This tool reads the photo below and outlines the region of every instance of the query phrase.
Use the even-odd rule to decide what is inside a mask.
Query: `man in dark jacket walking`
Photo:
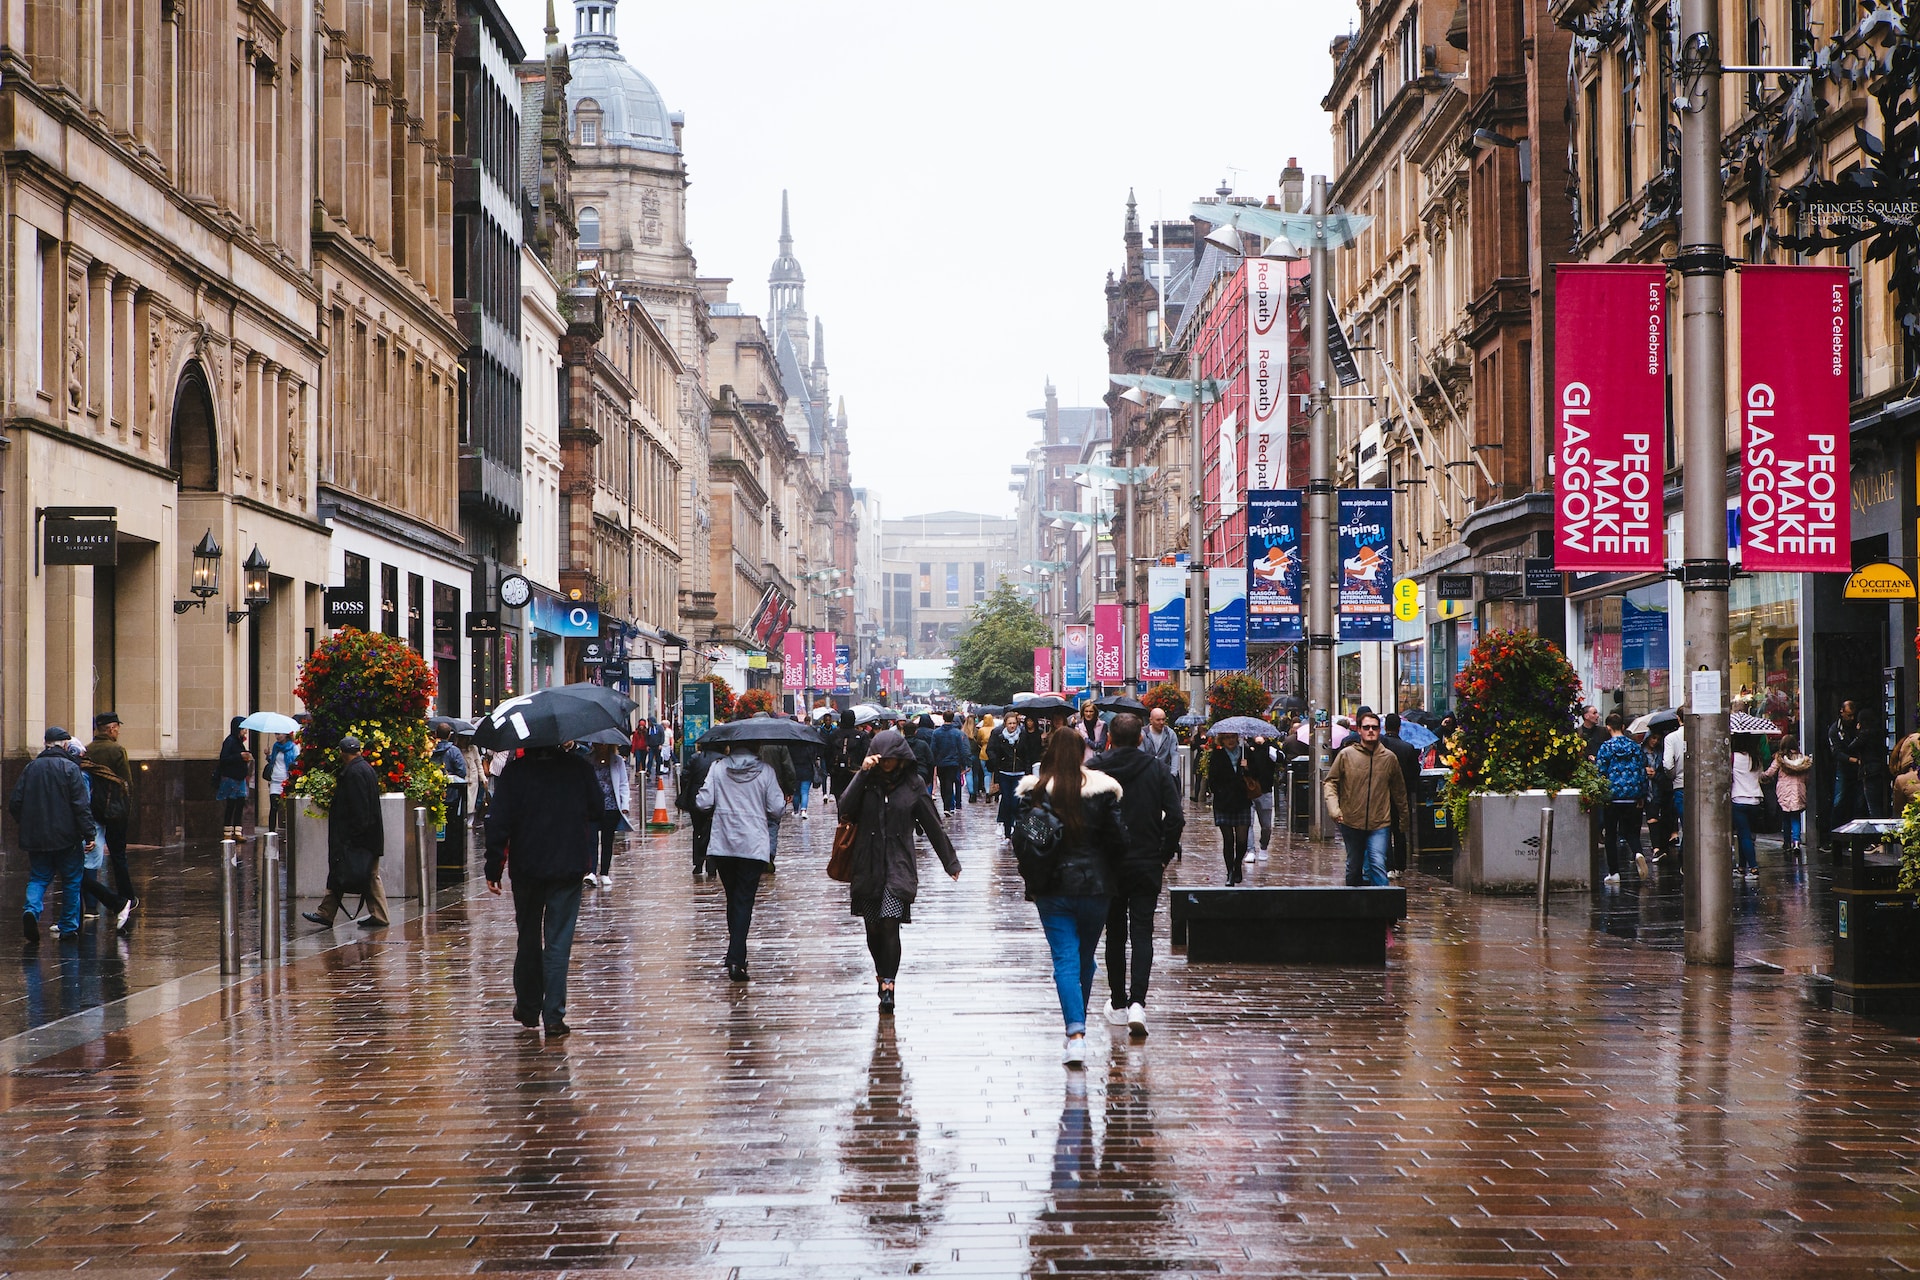
[[[314,912],[303,913],[303,919],[330,929],[345,893],[357,891],[351,887],[342,888],[337,878],[344,865],[358,860],[354,855],[370,859],[371,867],[363,897],[368,913],[359,923],[362,928],[384,928],[391,922],[379,862],[384,849],[384,826],[381,811],[379,782],[356,737],[349,735],[340,738],[338,748],[343,763],[335,785],[334,797],[328,812],[329,890]]]
[[[506,766],[486,817],[485,876],[490,893],[500,895],[503,870],[511,869],[517,945],[513,974],[515,1020],[530,1029],[543,1021],[548,1037],[565,1036],[567,976],[585,874],[594,866],[604,801],[592,764],[572,751],[551,747],[535,749]]]
[[[30,871],[21,928],[29,946],[40,942],[39,916],[44,909],[47,887],[57,877],[61,884],[61,919],[54,936],[77,939],[82,923],[82,886],[85,851],[94,844],[96,828],[86,776],[67,748],[70,736],[64,728],[52,725],[44,731],[44,751],[26,766],[10,797],[9,810],[19,826],[21,847],[28,853]]]
[[[1128,837],[1108,915],[1106,963],[1111,999],[1107,1016],[1110,1023],[1126,1022],[1134,1038],[1147,1036],[1145,1005],[1152,966],[1154,921],[1166,866],[1178,852],[1185,823],[1177,783],[1161,762],[1141,749],[1142,721],[1133,714],[1120,714],[1107,727],[1109,750],[1089,760],[1086,767],[1112,776],[1124,788],[1119,807]],[[1130,974],[1127,956],[1129,940],[1133,948]]]
[[[1393,754],[1400,767],[1410,810],[1417,808],[1421,769],[1419,751],[1400,737],[1401,719],[1398,713],[1389,713],[1384,718],[1381,745]],[[1389,870],[1396,873],[1405,870],[1413,853],[1410,831],[1395,829],[1392,840]]]
[[[127,854],[127,845],[133,781],[130,760],[126,748],[119,743],[122,720],[115,712],[107,711],[94,716],[94,738],[87,746],[86,755],[114,773],[126,790],[128,810],[116,819],[108,818],[101,823],[108,845],[107,853],[116,891],[122,897],[134,902],[137,910],[138,900],[134,894]]]
[[[699,748],[682,770],[675,804],[679,809],[689,814],[692,831],[692,851],[693,873],[697,876],[709,869],[706,860],[711,837],[713,816],[711,810],[702,811],[695,804],[695,800],[706,781],[709,771],[725,757],[706,748]]]
[[[942,725],[931,732],[930,741],[932,759],[938,776],[943,813],[949,816],[958,813],[960,808],[960,779],[966,766],[967,743],[953,715],[949,712]]]

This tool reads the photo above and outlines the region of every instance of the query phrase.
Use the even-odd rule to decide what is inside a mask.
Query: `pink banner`
[[[1052,659],[1053,651],[1050,647],[1034,648],[1034,677],[1033,692],[1038,693],[1052,693]]]
[[[1122,667],[1123,645],[1122,606],[1116,603],[1096,605],[1094,609],[1093,683],[1104,685],[1117,685],[1125,682]]]
[[[804,689],[806,656],[805,649],[805,636],[800,632],[788,631],[782,642],[782,666],[783,688],[788,691],[800,691]]]
[[[1746,266],[1739,271],[1741,323],[1740,356],[1743,429],[1740,539],[1742,567],[1747,571],[1850,572],[1853,567],[1850,529],[1849,368],[1850,354],[1848,268],[1814,266]]]
[[[807,688],[811,690],[830,691],[834,686],[836,634],[830,630],[814,633]]]
[[[1666,269],[1661,266],[1564,264],[1555,269],[1555,568],[1562,571],[1658,571],[1664,567],[1665,376],[1667,361]]]
[[[1166,681],[1170,676],[1169,672],[1152,667],[1149,662],[1149,612],[1147,604],[1140,604],[1136,620],[1138,678],[1143,686]]]

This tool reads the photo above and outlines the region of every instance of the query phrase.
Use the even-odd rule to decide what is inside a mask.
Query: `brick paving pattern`
[[[1568,899],[1543,933],[1526,902],[1467,899],[1429,875],[1408,876],[1412,908],[1385,969],[1192,967],[1162,947],[1145,1043],[1096,1025],[1088,1071],[1065,1071],[1044,942],[984,807],[960,818],[961,882],[927,873],[907,938],[897,1018],[878,1019],[859,924],[821,870],[832,817],[784,824],[780,875],[763,888],[747,985],[725,981],[720,887],[686,874],[685,833],[635,843],[583,910],[565,1040],[550,1043],[510,1022],[511,904],[480,896],[366,941],[354,940],[0,1075],[0,1276],[589,1276],[630,1269],[665,1279],[888,1276],[1866,1276],[1920,1270],[1920,1053],[1909,1031],[1821,1010],[1792,966],[1690,971],[1660,942],[1674,922],[1661,897]],[[1809,949],[1778,921],[1817,917],[1818,884],[1771,875],[1748,951]],[[1317,849],[1255,866],[1253,880],[1325,878],[1333,858]],[[1177,876],[1219,883],[1212,829],[1200,826]]]

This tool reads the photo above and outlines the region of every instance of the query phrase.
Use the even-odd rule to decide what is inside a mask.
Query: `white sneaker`
[[[610,873],[605,873],[598,876],[598,883],[601,888],[610,888],[612,883],[613,879]]]
[[[1603,883],[1608,884],[1618,884],[1622,881],[1619,873],[1607,874],[1603,879]]]
[[[1109,1006],[1106,1011],[1106,1017],[1109,1024],[1116,1026],[1125,1025],[1128,1021],[1128,1009]]]
[[[1144,1038],[1149,1034],[1146,1019],[1146,1012],[1142,1004],[1134,1003],[1129,1006],[1126,1014],[1131,1036],[1137,1039]]]
[[[1636,866],[1640,877],[1643,879],[1647,878],[1649,874],[1649,863],[1645,853],[1640,853],[1635,855]]]
[[[809,812],[803,809],[798,815],[801,821],[806,821],[809,817]]]
[[[1067,1037],[1063,1057],[1063,1061],[1066,1066],[1074,1068],[1080,1068],[1084,1066],[1085,1054],[1085,1039],[1083,1035]]]
[[[588,872],[583,878],[583,885],[587,887],[597,887],[597,875],[593,872]]]
[[[1757,870],[1749,869],[1743,872],[1744,879],[1749,880],[1758,880]]]
[[[135,904],[133,899],[128,898],[116,916],[115,923],[116,930],[124,930],[132,916]]]

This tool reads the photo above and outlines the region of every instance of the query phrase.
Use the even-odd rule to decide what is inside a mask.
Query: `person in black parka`
[[[712,767],[724,759],[723,755],[706,748],[697,748],[687,765],[682,769],[675,806],[689,815],[692,831],[692,870],[696,876],[707,870],[707,855],[712,829],[713,812],[699,810],[694,803]]]
[[[1134,1038],[1146,1036],[1145,1006],[1152,964],[1154,919],[1164,880],[1164,868],[1178,853],[1185,820],[1177,782],[1158,759],[1140,749],[1143,723],[1133,714],[1120,714],[1108,725],[1109,750],[1088,760],[1087,767],[1115,779],[1122,787],[1120,810],[1128,836],[1107,918],[1106,966],[1110,989],[1109,1023],[1127,1022]],[[1132,946],[1131,974],[1128,965],[1128,944]]]

